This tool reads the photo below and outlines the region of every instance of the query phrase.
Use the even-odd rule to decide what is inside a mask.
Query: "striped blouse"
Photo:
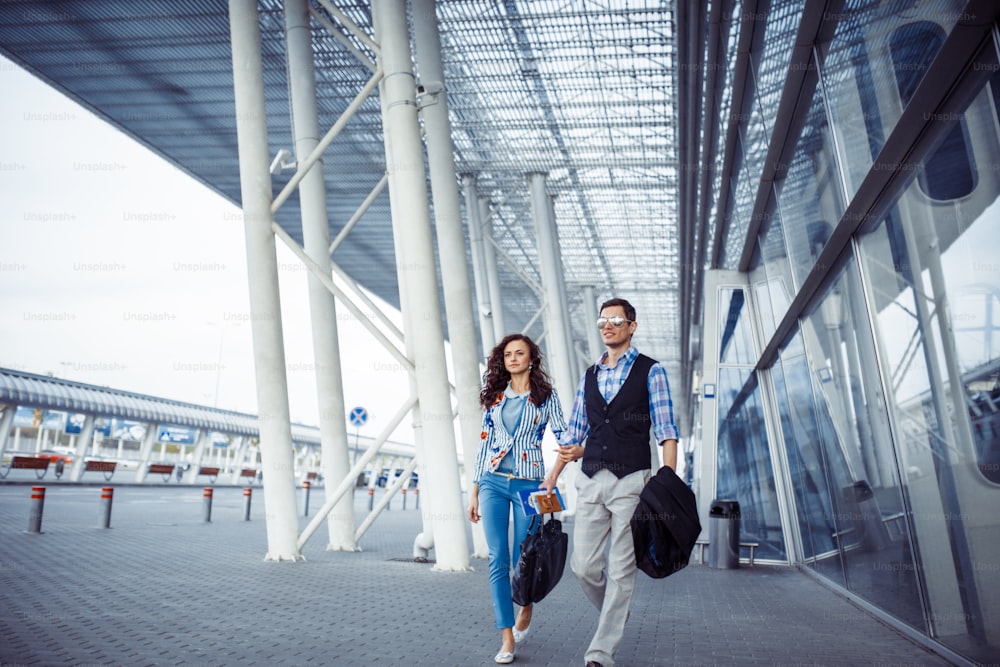
[[[504,404],[508,399],[504,393],[489,409],[484,411],[480,450],[477,457],[473,483],[478,483],[484,474],[495,471],[506,455],[512,453],[515,476],[540,481],[546,476],[543,458],[542,439],[547,426],[557,439],[566,426],[558,396],[553,388],[552,395],[540,406],[535,406],[529,397],[525,402],[519,424],[513,433],[508,432],[501,417]]]

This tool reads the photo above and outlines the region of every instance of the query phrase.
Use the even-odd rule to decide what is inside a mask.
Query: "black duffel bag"
[[[512,596],[514,603],[520,606],[526,606],[542,600],[558,583],[564,571],[568,549],[568,535],[562,530],[561,522],[553,517],[546,522],[543,518],[539,530],[534,530],[536,519],[544,515],[534,515],[528,533],[521,545],[520,558],[515,568],[512,584]]]

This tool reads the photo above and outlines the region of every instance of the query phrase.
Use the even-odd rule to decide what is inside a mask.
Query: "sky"
[[[251,337],[244,234],[238,208],[18,66],[0,57],[0,90],[5,101],[0,107],[0,180],[2,235],[0,246],[0,367],[40,374],[247,413],[257,413]],[[407,374],[344,307],[339,306],[338,321],[344,371],[345,413],[358,406],[368,410],[369,421],[359,429],[360,435],[377,435],[409,394]],[[305,267],[277,240],[290,411],[293,422],[318,425]],[[413,442],[408,422],[395,431],[392,440]]]

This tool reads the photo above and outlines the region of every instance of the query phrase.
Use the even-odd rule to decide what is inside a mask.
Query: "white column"
[[[486,359],[497,342],[494,332],[493,315],[488,282],[480,207],[475,176],[466,173],[462,178],[472,261],[473,277],[477,300],[480,335],[483,353],[480,359]]]
[[[469,570],[469,559],[443,339],[426,182],[415,98],[415,88],[407,29],[405,0],[384,0],[373,4],[372,9],[381,44],[380,56],[385,74],[382,85],[383,118],[392,204],[392,214],[400,292],[407,291],[403,315],[407,342],[412,344],[421,427],[424,431],[421,477],[425,478],[438,570]]]
[[[0,420],[0,458],[6,450],[17,406],[12,404],[3,405],[3,414]]]
[[[135,483],[142,483],[146,477],[148,469],[148,465],[158,434],[159,426],[159,422],[146,422],[146,431],[140,449],[138,459],[139,459],[135,477]]]
[[[195,485],[199,480],[198,471],[202,461],[207,442],[210,442],[210,433],[206,430],[198,429],[195,433],[195,445],[191,460],[191,465],[190,470],[186,471],[183,479],[190,485]]]
[[[466,265],[466,251],[463,233],[447,99],[441,55],[441,45],[436,16],[435,0],[412,0],[414,36],[420,80],[425,91],[435,90],[433,103],[424,105],[421,111],[423,117],[436,225],[438,249],[455,381],[460,440],[465,461],[475,461],[480,441],[482,413],[479,403],[480,375],[479,361],[488,351],[481,356],[477,347],[471,292]],[[473,555],[484,557],[489,553],[481,524],[472,524]],[[467,485],[471,486],[471,471],[466,474]]]
[[[78,439],[76,449],[73,456],[73,464],[68,476],[68,480],[74,482],[80,481],[83,473],[85,458],[89,453],[90,446],[94,436],[96,421],[96,416],[92,414],[87,414]]]
[[[585,329],[587,332],[587,348],[589,357],[588,362],[592,363],[598,359],[603,352],[604,348],[599,331],[596,326],[596,321],[599,316],[597,300],[594,287],[588,285],[583,288],[584,295],[583,299],[585,323]]]
[[[346,415],[335,298],[311,270],[308,274],[308,284],[319,416],[319,423],[324,475],[329,484],[326,488],[334,489],[350,470],[347,436]],[[315,76],[307,0],[286,0],[284,6],[286,30],[289,84],[296,158],[301,162],[318,146],[320,135],[315,88]],[[305,252],[328,276],[331,272],[329,249],[330,243],[322,160],[318,160],[298,185]],[[329,538],[327,550],[356,550],[352,494],[346,494],[327,516]]]
[[[487,279],[487,286],[490,297],[494,336],[494,340],[498,342],[509,333],[506,327],[503,309],[503,302],[497,264],[496,249],[492,242],[494,238],[492,214],[487,197],[480,197],[479,202],[480,217],[483,240],[483,249],[484,263]],[[484,351],[484,356],[488,356],[492,349]]]
[[[549,203],[545,188],[546,175],[533,172],[530,176],[532,212],[536,230],[538,255],[544,292],[547,304],[545,311],[545,320],[547,335],[543,346],[547,369],[553,379],[565,409],[571,406],[578,378],[571,362],[571,351],[567,347],[566,325],[560,287],[562,268],[558,250],[558,239],[553,221],[549,218]]]
[[[262,459],[265,515],[268,544],[265,560],[302,560],[297,544],[298,528],[289,408],[278,281],[277,263],[270,208],[272,200],[259,26],[255,0],[230,0],[229,5],[242,205],[246,240],[252,332]]]
[[[569,309],[569,301],[558,234],[558,227],[555,212],[555,195],[547,195],[548,207],[548,221],[553,240],[552,251],[553,260],[558,269],[555,274],[559,298],[559,305],[563,324],[562,329],[572,377],[577,379],[581,369],[573,338]]]

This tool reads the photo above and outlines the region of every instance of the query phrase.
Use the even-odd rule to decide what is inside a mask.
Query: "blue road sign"
[[[354,407],[349,414],[349,419],[352,425],[357,426],[361,426],[366,423],[368,416],[366,409],[362,407]]]

